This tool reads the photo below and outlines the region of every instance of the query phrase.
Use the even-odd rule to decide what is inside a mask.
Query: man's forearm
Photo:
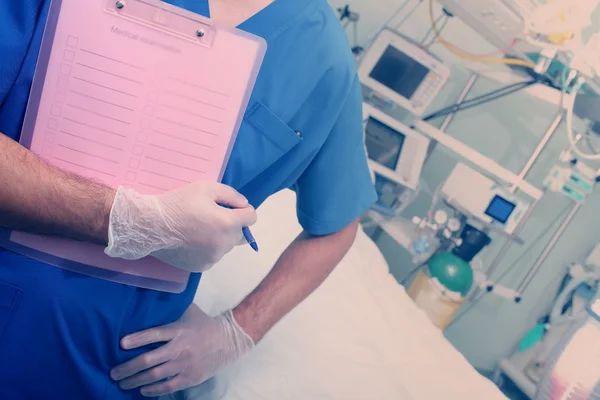
[[[312,237],[303,232],[286,250],[281,256],[269,274],[257,288],[234,310],[234,315],[237,321],[247,334],[257,343],[268,330],[311,293],[321,284],[345,255],[354,241],[359,221],[355,221],[349,226],[334,234],[320,237]]]
[[[115,194],[114,190],[80,177],[70,175],[47,164],[25,148],[0,133],[0,226],[7,228],[89,241],[101,244],[106,244],[110,210]]]

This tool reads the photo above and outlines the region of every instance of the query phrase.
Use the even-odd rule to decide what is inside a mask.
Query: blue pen
[[[254,251],[258,252],[258,246],[249,228],[247,227],[243,227],[242,230],[243,235],[245,239]],[[220,204],[219,205],[221,206],[230,209],[232,209],[232,207],[226,205]]]
[[[243,227],[242,230],[244,236],[246,240],[252,248],[254,251],[258,252],[258,246],[249,228],[247,227]]]

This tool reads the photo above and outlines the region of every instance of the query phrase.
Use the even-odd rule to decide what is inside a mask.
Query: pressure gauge
[[[450,218],[448,221],[447,225],[448,229],[452,232],[458,232],[460,229],[461,225],[460,221],[456,218]]]
[[[434,215],[434,221],[439,225],[444,225],[448,220],[448,216],[446,212],[442,210],[437,210]]]

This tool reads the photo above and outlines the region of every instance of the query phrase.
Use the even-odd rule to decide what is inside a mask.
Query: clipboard
[[[100,182],[114,188],[124,185],[144,194],[159,194],[199,180],[221,181],[266,50],[266,42],[261,38],[236,29],[220,26],[209,19],[157,0],[53,0],[50,7],[20,141],[26,147],[49,163],[62,169]],[[151,257],[135,261],[114,259],[105,255],[103,246],[20,232],[3,230],[0,234],[0,246],[61,268],[124,284],[174,293],[185,291],[190,274]]]

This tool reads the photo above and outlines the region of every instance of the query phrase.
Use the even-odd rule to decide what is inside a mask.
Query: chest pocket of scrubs
[[[255,102],[247,111],[237,137],[224,179],[224,182],[237,188],[241,188],[252,180],[281,158],[285,154],[302,142],[302,137],[261,102]]]
[[[16,311],[20,301],[22,293],[22,289],[0,282],[0,341],[1,341],[12,321],[13,316]]]

